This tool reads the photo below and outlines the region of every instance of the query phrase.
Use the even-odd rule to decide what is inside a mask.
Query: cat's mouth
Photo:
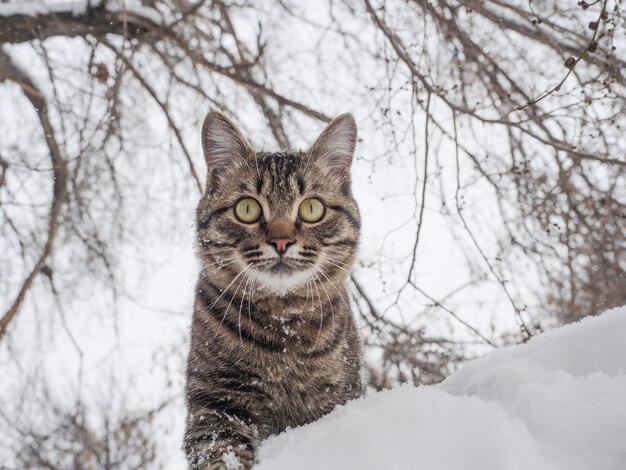
[[[293,291],[302,286],[311,278],[312,274],[308,269],[303,269],[292,264],[288,259],[280,258],[268,266],[260,270],[256,269],[252,271],[252,275],[262,287],[279,295],[283,295]]]
[[[282,274],[287,273],[293,272],[296,268],[295,268],[289,264],[282,258],[280,258],[280,259],[270,266],[268,270],[272,273],[277,273],[275,274],[284,273]]]

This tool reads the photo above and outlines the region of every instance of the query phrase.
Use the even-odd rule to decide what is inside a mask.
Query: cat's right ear
[[[323,131],[311,148],[310,152],[316,159],[330,174],[343,176],[348,174],[355,150],[357,135],[357,130],[354,118],[350,112],[339,116],[332,120]]]
[[[209,112],[205,118],[202,129],[202,145],[207,166],[209,181],[214,182],[222,175],[230,169],[239,165],[252,155],[253,151],[250,145],[242,134],[229,118],[219,112]]]

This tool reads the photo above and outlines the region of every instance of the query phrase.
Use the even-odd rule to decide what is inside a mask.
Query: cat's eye
[[[317,222],[323,218],[325,212],[325,208],[323,203],[320,199],[316,198],[308,198],[301,203],[298,212],[300,218],[304,221],[309,223],[313,223]]]
[[[257,222],[260,218],[262,214],[262,209],[260,203],[254,199],[249,197],[247,197],[238,201],[235,207],[234,212],[237,219],[242,222],[250,224]]]

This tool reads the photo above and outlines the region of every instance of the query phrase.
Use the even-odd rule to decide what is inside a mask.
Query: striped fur
[[[331,123],[308,152],[286,153],[255,153],[231,122],[222,114],[208,113],[203,130],[203,144],[208,167],[207,187],[197,209],[197,252],[202,267],[197,284],[186,384],[188,412],[184,446],[191,469],[249,469],[253,463],[255,447],[260,440],[291,427],[311,422],[361,393],[359,342],[349,303],[345,283],[357,249],[360,223],[359,211],[351,194],[349,169],[356,140],[356,129],[351,115],[342,115]],[[276,220],[295,233],[295,243],[288,248],[280,265],[278,252],[266,241],[268,226],[278,226]],[[234,206],[243,197],[253,197],[262,204],[263,218],[254,224],[243,224],[234,216]],[[300,201],[313,196],[321,198],[327,210],[321,221],[311,225],[298,219]]]

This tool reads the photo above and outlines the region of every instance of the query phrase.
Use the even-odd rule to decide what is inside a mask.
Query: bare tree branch
[[[55,132],[48,115],[48,109],[46,100],[37,86],[24,71],[14,64],[11,57],[0,47],[0,81],[9,80],[20,86],[24,94],[31,103],[38,116],[47,146],[49,150],[54,178],[52,204],[50,209],[47,236],[43,249],[37,261],[19,289],[18,295],[9,308],[0,319],[0,341],[4,337],[10,324],[17,314],[34,280],[44,267],[47,259],[52,251],[60,223],[61,212],[68,196],[66,164],[62,156],[55,136]]]

